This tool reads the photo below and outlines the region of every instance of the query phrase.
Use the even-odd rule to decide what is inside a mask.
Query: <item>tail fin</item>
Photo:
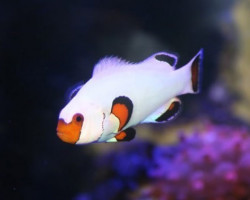
[[[203,53],[203,49],[201,49],[195,57],[191,60],[189,64],[191,65],[191,77],[192,85],[192,89],[194,93],[198,93],[201,87],[201,75],[202,65]]]
[[[201,85],[201,64],[203,56],[203,50],[201,49],[197,54],[197,55],[192,58],[187,64],[177,70],[174,71],[179,73],[177,74],[176,74],[178,78],[181,78],[181,83],[182,89],[181,87],[180,95],[190,93],[198,93],[200,88],[201,88],[200,83]]]

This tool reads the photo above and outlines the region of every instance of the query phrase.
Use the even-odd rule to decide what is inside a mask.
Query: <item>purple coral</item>
[[[191,136],[186,138],[182,135],[180,143],[175,146],[178,150],[171,159],[168,157],[167,153],[171,147],[166,146],[162,147],[157,146],[154,150],[153,163],[148,170],[148,176],[154,180],[154,184],[149,184],[146,190],[148,197],[159,199],[212,199],[228,199],[229,197],[235,199],[242,199],[250,197],[250,180],[249,176],[250,172],[250,134],[244,129],[227,126],[212,126],[210,125],[198,134],[192,134]],[[143,195],[143,186],[139,194]]]
[[[134,142],[122,144],[120,149],[105,155],[99,164],[106,172],[102,178],[103,180],[93,192],[91,196],[95,199],[122,199],[130,199],[134,200],[143,199],[158,199],[156,200],[177,199],[183,200],[190,199],[246,199],[250,198],[250,138],[249,131],[245,129],[230,126],[206,125],[202,131],[194,133],[188,136],[180,133],[179,142],[175,145],[170,146],[164,145],[155,145],[143,142]],[[111,193],[102,191],[110,191],[110,184],[115,186]],[[97,194],[102,194],[99,198]]]

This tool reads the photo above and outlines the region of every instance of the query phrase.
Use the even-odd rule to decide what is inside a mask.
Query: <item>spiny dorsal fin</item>
[[[117,69],[117,67],[119,67],[130,64],[129,62],[120,58],[116,57],[106,57],[102,59],[95,65],[92,76],[94,76],[103,72],[111,70]]]

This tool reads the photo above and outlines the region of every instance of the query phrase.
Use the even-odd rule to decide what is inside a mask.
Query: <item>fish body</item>
[[[188,63],[179,69],[175,70],[175,66],[177,62],[177,57],[173,55],[164,52],[156,53],[140,63],[130,63],[115,57],[111,58],[105,58],[99,61],[94,68],[92,78],[84,85],[80,88],[78,92],[60,113],[57,129],[58,136],[65,142],[80,144],[95,142],[107,142],[128,141],[134,138],[136,132],[132,127],[140,123],[158,123],[167,121],[173,118],[179,113],[181,102],[176,96],[188,93],[197,93],[199,90],[199,78],[200,66],[202,54],[202,50]],[[77,116],[80,120],[77,126]]]

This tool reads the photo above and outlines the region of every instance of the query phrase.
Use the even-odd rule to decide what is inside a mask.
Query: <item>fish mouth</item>
[[[67,136],[69,135],[61,132],[57,132],[57,136],[64,142],[71,144],[77,144],[75,143],[79,140],[74,138],[73,138],[69,136]]]
[[[75,143],[79,140],[81,132],[81,124],[77,123],[76,123],[73,121],[69,123],[64,123],[66,122],[62,119],[59,119],[57,127],[57,136],[64,142],[72,144],[77,144]]]

